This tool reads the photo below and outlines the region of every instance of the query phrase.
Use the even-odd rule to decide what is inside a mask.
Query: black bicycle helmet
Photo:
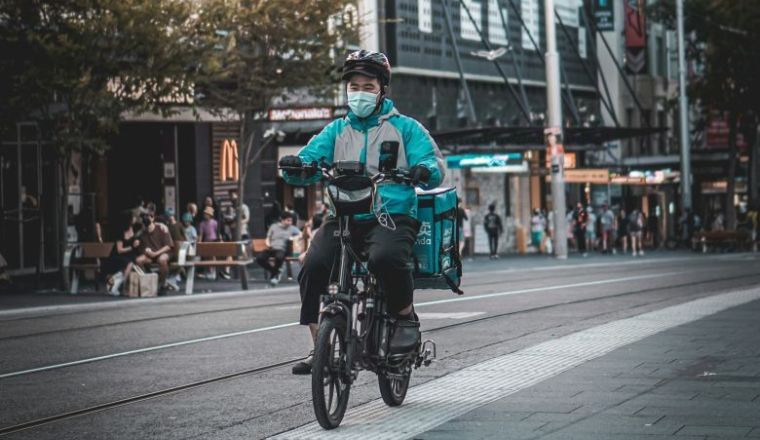
[[[352,52],[348,55],[342,69],[342,79],[347,80],[352,74],[359,74],[373,78],[378,78],[383,87],[390,85],[391,73],[391,67],[387,57],[383,53],[366,50],[360,50]]]

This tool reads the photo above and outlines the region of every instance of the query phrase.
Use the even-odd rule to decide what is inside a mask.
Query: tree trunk
[[[69,191],[68,172],[71,165],[71,151],[67,150],[59,160],[59,165],[61,169],[60,180],[62,187],[62,192],[60,201],[58,205],[60,226],[61,238],[59,247],[61,284],[64,290],[68,292],[70,288],[69,281],[69,275],[63,266],[64,257],[68,242],[68,203]]]
[[[247,134],[245,112],[239,113],[240,127],[239,144],[241,147],[238,152],[238,165],[239,169],[237,187],[238,197],[237,202],[237,206],[234,206],[236,214],[236,229],[233,239],[236,241],[240,241],[242,237],[242,218],[241,207],[243,202],[247,169],[246,165],[249,149],[249,144]]]
[[[760,125],[757,116],[754,116],[748,130],[748,141],[750,162],[749,163],[748,189],[749,193],[749,205],[752,209],[756,209],[760,207],[760,181],[757,180],[760,178],[760,171],[758,168],[760,165]]]
[[[735,189],[737,147],[736,143],[737,131],[737,116],[734,110],[729,112],[729,148],[727,184],[726,194],[725,215],[725,226],[727,230],[734,230],[736,227],[736,210],[734,205]]]

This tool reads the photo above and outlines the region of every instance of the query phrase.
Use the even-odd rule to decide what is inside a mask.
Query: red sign
[[[705,145],[706,149],[727,149],[729,146],[729,139],[730,129],[727,112],[711,111],[706,128],[706,140]],[[736,142],[738,151],[746,151],[747,144],[742,133],[737,126],[737,135]]]
[[[625,0],[625,42],[627,48],[646,48],[646,24],[644,6],[644,0]]]

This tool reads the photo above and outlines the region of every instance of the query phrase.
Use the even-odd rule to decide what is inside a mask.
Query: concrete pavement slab
[[[738,376],[733,373],[745,365],[757,365],[760,359],[757,349],[757,336],[760,332],[760,301],[754,301],[647,338],[598,358],[532,387],[477,409],[414,438],[429,440],[444,438],[450,427],[467,439],[469,433],[462,430],[464,421],[478,420],[483,428],[471,433],[478,438],[542,439],[689,438],[760,438],[760,405],[757,386],[760,382],[760,374]],[[568,398],[559,393],[541,404],[540,399],[525,399],[525,397],[547,388],[555,389],[579,384],[588,389]],[[615,376],[616,380],[639,382],[641,373],[652,367],[660,374],[649,383],[627,384],[610,392],[608,376]],[[526,410],[535,412],[526,418],[490,431],[483,437],[488,420],[512,420],[511,414],[522,416]],[[528,421],[544,421],[548,424],[527,433],[523,424]],[[581,405],[576,411],[565,414],[552,411],[562,404],[569,406]],[[603,373],[598,384],[588,381],[589,374]],[[684,359],[667,360],[672,355],[684,355]],[[677,352],[667,347],[679,347]]]

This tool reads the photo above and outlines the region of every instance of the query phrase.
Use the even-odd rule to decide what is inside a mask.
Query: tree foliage
[[[192,84],[188,76],[191,61],[195,56],[193,47],[185,43],[192,24],[190,3],[168,0],[5,0],[0,3],[0,94],[0,119],[6,129],[17,121],[30,120],[38,122],[44,137],[64,152],[73,148],[101,152],[106,148],[108,136],[117,129],[120,118],[127,111],[146,111],[169,112],[166,102],[190,96]]]
[[[328,86],[335,83],[335,65],[343,54],[339,52],[347,38],[355,37],[357,20],[353,2],[345,0],[209,0],[201,5],[198,33],[198,46],[206,49],[204,62],[199,66],[198,77],[199,87],[198,104],[214,108],[227,108],[243,116],[246,112],[266,109],[274,98],[286,96],[295,89],[307,88],[314,94],[324,93]]]
[[[760,84],[757,80],[757,74],[760,70],[760,48],[757,44],[760,38],[760,2],[754,1],[719,0],[688,0],[684,6],[684,24],[687,35],[686,53],[693,69],[690,71],[688,92],[692,101],[697,104],[702,113],[701,120],[695,125],[700,129],[704,129],[711,113],[715,111],[728,113],[729,129],[729,157],[727,168],[726,222],[729,229],[734,227],[736,218],[734,206],[735,180],[737,168],[737,130],[742,129],[746,139],[750,139],[750,154],[753,164],[757,163],[757,148],[754,144],[755,131],[760,113]],[[661,0],[655,6],[654,11],[658,19],[675,29],[675,0]],[[750,182],[750,185],[757,186],[759,182]],[[757,194],[756,190],[750,193]]]
[[[689,91],[690,97],[706,107],[723,110],[743,112],[760,108],[760,83],[756,81],[757,72],[760,72],[760,47],[756,43],[760,37],[760,2],[727,0],[690,0],[685,3],[684,12],[687,37],[686,54],[694,69],[690,73],[689,81],[690,85]],[[671,28],[675,28],[675,0],[661,0],[655,7],[653,12]]]

